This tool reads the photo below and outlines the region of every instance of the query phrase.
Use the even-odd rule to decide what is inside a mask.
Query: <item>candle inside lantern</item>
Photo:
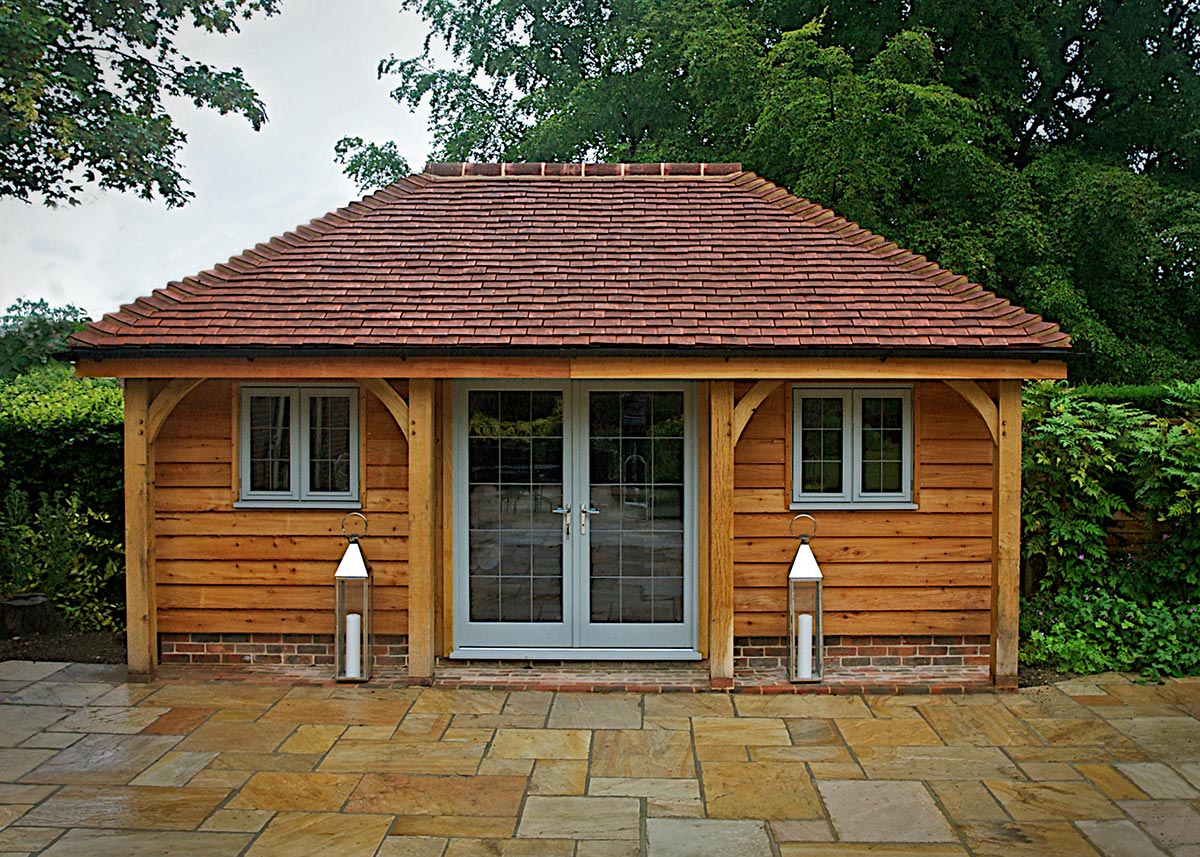
[[[798,644],[797,661],[798,677],[802,679],[811,679],[813,674],[813,615],[805,613],[801,613],[798,618]]]
[[[361,655],[362,635],[362,615],[357,613],[350,613],[345,616],[345,674],[347,678],[362,678],[362,659]]]

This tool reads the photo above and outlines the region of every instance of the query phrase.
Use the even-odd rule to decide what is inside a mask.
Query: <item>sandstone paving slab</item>
[[[458,837],[474,839],[508,840],[513,836],[517,821],[515,817],[507,816],[498,817],[480,816],[436,816],[402,815],[396,817],[390,832],[392,836]]]
[[[1005,707],[998,703],[990,706],[937,706],[924,709],[924,716],[945,743],[951,745],[992,746],[1037,745],[1041,743],[1039,738]]]
[[[212,752],[188,752],[170,751],[130,782],[132,786],[146,786],[180,787],[185,785],[197,774],[206,767],[216,758],[217,754]]]
[[[947,697],[937,697],[929,695],[880,695],[864,698],[867,705],[873,716],[880,719],[922,719],[921,710],[928,708],[942,706],[951,704]]]
[[[130,735],[88,735],[71,746],[55,754],[23,777],[23,782],[38,783],[91,784],[126,784],[176,746],[179,739],[174,736]],[[50,751],[26,751],[31,752],[54,752]]]
[[[813,843],[831,842],[835,839],[829,822],[823,819],[819,820],[791,820],[773,820],[767,823],[774,838],[777,843],[794,843],[798,842]]]
[[[924,785],[917,781],[819,781],[818,786],[833,826],[840,840],[850,842],[880,842],[903,843],[952,842],[956,840],[955,834]]]
[[[517,837],[549,838],[637,840],[640,836],[640,802],[637,798],[617,797],[574,797],[530,796],[526,800],[517,830]]]
[[[68,831],[47,850],[43,853],[43,857],[128,857],[133,854],[142,857],[177,857],[182,854],[191,857],[234,857],[241,854],[250,840],[250,835],[241,833],[115,830],[94,830],[76,829]]]
[[[294,724],[279,722],[230,723],[218,723],[210,720],[198,727],[180,742],[177,749],[186,751],[247,752],[270,753],[280,746],[295,728]]]
[[[711,717],[695,717],[693,721],[693,734],[697,744],[745,746],[791,746],[791,739],[783,719],[775,717],[741,717],[733,718]]]
[[[500,759],[485,757],[479,764],[477,773],[481,775],[516,776],[527,778],[531,776],[536,760],[528,759]]]
[[[180,707],[170,709],[155,721],[142,730],[144,734],[172,734],[187,735],[216,713],[217,709],[207,708]]]
[[[319,771],[334,773],[353,773],[357,772],[384,773],[467,775],[475,773],[485,749],[483,745],[460,743],[426,742],[422,743],[360,742],[339,740],[319,764]]]
[[[414,713],[501,713],[508,695],[502,691],[478,690],[447,690],[436,688],[424,688],[410,709]]]
[[[21,748],[52,749],[64,749],[72,745],[84,737],[83,733],[68,733],[40,732],[19,743]]]
[[[1118,818],[1122,816],[1120,808],[1106,798],[1089,783],[1081,781],[1032,783],[1011,781],[986,781],[986,786],[1011,816],[1018,821],[1096,819]]]
[[[32,808],[32,805],[10,804],[0,805],[0,831],[21,817]]]
[[[696,758],[700,761],[747,761],[751,760],[750,748],[742,745],[733,745],[697,743],[695,750]],[[756,747],[755,750],[762,751],[764,747]],[[776,749],[790,749],[786,747],[777,747]]]
[[[634,842],[622,840],[580,840],[574,857],[642,857],[640,842]]]
[[[739,717],[823,718],[828,719],[873,718],[872,713],[861,696],[807,695],[765,695],[759,696],[740,694],[735,697],[735,706]]]
[[[1121,763],[1116,765],[1117,769],[1132,781],[1150,797],[1156,799],[1200,799],[1200,792],[1190,784],[1184,777],[1164,763],[1145,762],[1147,763]]]
[[[220,708],[215,710],[209,719],[213,723],[252,723],[262,716],[264,708]]]
[[[391,724],[383,725],[352,725],[347,727],[342,737],[348,740],[361,741],[389,741],[394,735],[396,726]]]
[[[647,857],[728,857],[733,854],[739,857],[771,857],[772,853],[770,840],[763,821],[704,819],[648,819],[646,824],[647,842]]]
[[[11,804],[36,804],[57,790],[55,786],[18,784],[12,783],[0,783],[0,805]]]
[[[517,817],[526,784],[525,778],[499,776],[443,777],[368,774],[363,776],[345,806],[345,812],[396,815]]]
[[[1006,822],[1010,818],[981,781],[942,781],[928,783],[941,805],[952,821],[958,824],[973,822]]]
[[[27,705],[41,705],[65,707],[78,707],[87,705],[97,698],[112,690],[114,685],[109,683],[89,682],[70,682],[40,681],[29,685],[7,697],[4,702]]]
[[[1098,715],[1066,694],[1053,687],[1020,688],[1016,694],[1000,694],[1000,702],[1018,717],[1025,718],[1094,719],[1099,719]]]
[[[532,715],[539,714],[544,716],[548,714],[555,695],[552,691],[514,691],[509,693],[504,705],[502,712],[509,715]]]
[[[284,811],[338,812],[362,778],[357,774],[300,773],[288,772],[260,772],[253,775],[237,794],[225,805],[231,809],[248,809]]]
[[[325,700],[283,699],[276,703],[260,718],[259,722],[323,725],[345,725],[388,726],[394,729],[407,712],[410,703],[368,698],[360,699],[333,699]]]
[[[148,830],[193,830],[227,797],[227,791],[214,789],[113,786],[66,786],[22,817],[19,824],[34,826],[143,829]]]
[[[425,742],[438,740],[450,726],[457,715],[448,712],[428,713],[427,714],[409,712],[393,733],[392,740],[398,742]]]
[[[443,857],[448,842],[443,838],[425,837],[405,837],[389,835],[384,839],[377,852],[376,857]]]
[[[165,685],[144,699],[144,703],[155,706],[230,709],[266,709],[281,699],[287,690],[283,687],[257,684],[222,682],[182,683]]]
[[[716,818],[778,819],[823,817],[819,799],[805,764],[785,762],[702,762],[701,767],[703,794],[708,817]]]
[[[52,731],[90,733],[136,734],[143,731],[170,709],[149,706],[133,707],[104,706],[106,707],[86,707],[65,718],[49,727]]]
[[[205,788],[222,789],[228,792],[240,788],[249,778],[252,772],[248,770],[233,770],[213,769],[209,768],[198,773],[188,782],[188,787],[195,788]]]
[[[25,775],[56,755],[56,751],[52,749],[22,748],[2,748],[0,752],[0,781],[11,782],[21,779]]]
[[[54,840],[63,835],[64,831],[60,828],[18,827],[9,827],[0,831],[0,853],[11,852],[37,852],[49,846]]]
[[[1159,800],[1155,801],[1122,801],[1118,804],[1129,816],[1159,843],[1175,851],[1180,847],[1200,845],[1200,811],[1192,802],[1177,800]]]
[[[642,724],[641,695],[628,693],[560,693],[555,696],[547,725],[551,728],[630,729],[639,729]]]
[[[612,777],[687,778],[696,776],[691,740],[687,733],[662,730],[604,730],[594,733],[591,762],[592,777]]]
[[[0,680],[31,683],[46,679],[68,666],[67,662],[31,661],[11,660],[0,662]]]
[[[392,821],[391,816],[359,815],[352,816],[333,813],[277,813],[247,852],[247,857],[294,857],[298,855],[336,854],[340,857],[372,857],[387,834]]]
[[[837,730],[833,720],[829,719],[803,718],[788,718],[785,723],[793,744],[802,745],[816,744],[821,745],[842,745],[842,736]]]
[[[611,796],[642,797],[663,801],[685,801],[700,798],[699,782],[694,779],[689,779],[602,777],[591,777],[587,784],[587,794],[595,796]]]
[[[1056,761],[1050,762],[1030,761],[1020,763],[1019,767],[1028,779],[1034,781],[1048,781],[1077,780],[1084,779],[1083,775],[1069,763]]]
[[[500,713],[502,714],[454,714],[449,729],[482,729],[517,728],[532,729],[545,727],[547,718],[545,714]]]
[[[1074,767],[1102,793],[1110,800],[1144,800],[1150,797],[1139,788],[1115,766],[1101,763],[1088,763],[1075,763]]]
[[[968,857],[968,853],[962,846],[941,844],[904,845],[892,844],[864,843],[780,843],[779,848],[781,857]]]
[[[197,775],[199,777],[209,773],[227,771],[249,773],[259,771],[284,771],[299,772],[312,771],[322,757],[316,754],[282,753],[222,752],[211,762],[206,770]]]
[[[456,838],[448,841],[444,857],[638,857],[637,844],[615,840],[603,841],[596,840],[579,842],[569,839],[527,839],[523,840],[469,839]],[[624,848],[635,846],[632,852],[588,850],[594,848],[612,845]],[[423,857],[423,852],[417,852]]]
[[[157,690],[156,686],[148,684],[127,682],[118,685],[108,692],[92,701],[92,705],[103,706],[111,705],[120,706],[131,706],[136,705]]]
[[[493,738],[496,730],[488,728],[462,727],[452,725],[443,735],[441,740],[445,742],[476,742],[482,744],[488,744]]]
[[[749,748],[751,761],[766,761],[770,760],[783,761],[856,763],[849,749],[839,741],[835,744],[803,744],[796,746],[759,746]]]
[[[865,746],[856,748],[857,759],[871,779],[881,779],[941,781],[951,780],[1020,779],[1020,771],[1008,756],[997,748],[961,746],[952,747],[934,746],[901,747],[883,746],[875,747]]]
[[[1173,766],[1189,783],[1195,787],[1200,788],[1200,762],[1177,762]]]
[[[964,825],[959,829],[975,857],[1061,857],[1100,857],[1100,853],[1091,845],[1075,827],[1064,821],[1026,821],[1001,823]]]
[[[313,725],[307,724],[298,726],[295,730],[277,750],[282,753],[319,754],[324,755],[345,731],[345,727],[337,725]]]
[[[29,705],[6,704],[0,706],[0,747],[16,747],[58,721],[71,714],[73,709],[64,707]]]
[[[666,693],[660,694],[646,695],[644,699],[644,713],[647,721],[670,721],[687,720],[693,717],[733,717],[734,711],[731,696],[727,694],[702,694]]]
[[[590,750],[591,732],[584,729],[498,729],[488,754],[497,758],[569,759],[587,759]]]
[[[1098,745],[1082,745],[1084,746],[1010,747],[1003,751],[1020,765],[1029,762],[1064,762],[1072,764],[1091,763],[1113,763],[1116,759],[1105,747]],[[1141,761],[1146,759],[1146,755],[1135,747],[1130,761]],[[1119,752],[1118,756],[1128,755]]]
[[[536,761],[529,783],[529,793],[541,795],[581,795],[588,792],[588,762],[584,760],[559,760],[543,759]]]
[[[1157,760],[1171,762],[1200,760],[1200,721],[1190,717],[1150,717],[1146,718],[1116,719],[1110,721],[1111,725],[1145,749]]]
[[[268,810],[222,809],[215,812],[200,826],[199,830],[256,833],[268,823],[275,813]]]
[[[1132,740],[1117,729],[1114,724],[1103,720],[1035,718],[1026,718],[1025,722],[1034,730],[1052,747],[1073,747],[1088,746],[1102,748],[1115,759],[1122,761],[1145,761],[1145,752]]]
[[[1081,831],[1105,857],[1167,857],[1166,853],[1133,823],[1125,819],[1099,821],[1081,821],[1076,824]]]
[[[941,746],[943,742],[936,732],[923,720],[897,719],[893,720],[857,719],[839,720],[834,721],[847,743],[855,747],[862,746],[874,747],[889,746]]]
[[[867,779],[867,773],[855,762],[824,762],[819,761],[807,763],[814,779],[835,779],[839,780],[852,779]]]

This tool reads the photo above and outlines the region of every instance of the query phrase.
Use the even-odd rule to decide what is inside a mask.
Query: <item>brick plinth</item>
[[[210,664],[260,666],[268,665],[291,666],[327,666],[332,669],[334,662],[334,638],[330,635],[297,634],[231,633],[216,634],[188,633],[159,634],[160,663],[184,665]],[[375,636],[374,645],[375,669],[392,672],[407,671],[408,644],[406,636]]]
[[[824,664],[826,673],[833,673],[863,670],[869,673],[878,668],[971,667],[989,667],[989,638],[985,636],[949,636],[917,635],[893,636],[842,636],[832,635],[825,638]],[[743,637],[734,639],[734,673],[787,668],[787,640],[779,637]]]

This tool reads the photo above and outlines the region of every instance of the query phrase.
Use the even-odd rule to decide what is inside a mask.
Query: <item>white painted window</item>
[[[795,386],[793,392],[792,506],[796,508],[861,508],[912,505],[913,440],[911,387],[860,388]]]
[[[333,387],[244,387],[240,391],[240,507],[304,505],[357,508],[359,500],[359,438],[357,389]]]

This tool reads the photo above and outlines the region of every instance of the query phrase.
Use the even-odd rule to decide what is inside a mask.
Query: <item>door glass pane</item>
[[[684,400],[683,392],[591,392],[589,400],[589,496],[592,506],[601,511],[590,519],[589,590],[590,618],[593,623],[679,623],[684,621],[683,592]]]
[[[563,518],[552,511],[562,503],[563,453],[563,395],[557,391],[501,391],[471,391],[468,396],[468,435],[469,608],[471,622],[563,622]]]

